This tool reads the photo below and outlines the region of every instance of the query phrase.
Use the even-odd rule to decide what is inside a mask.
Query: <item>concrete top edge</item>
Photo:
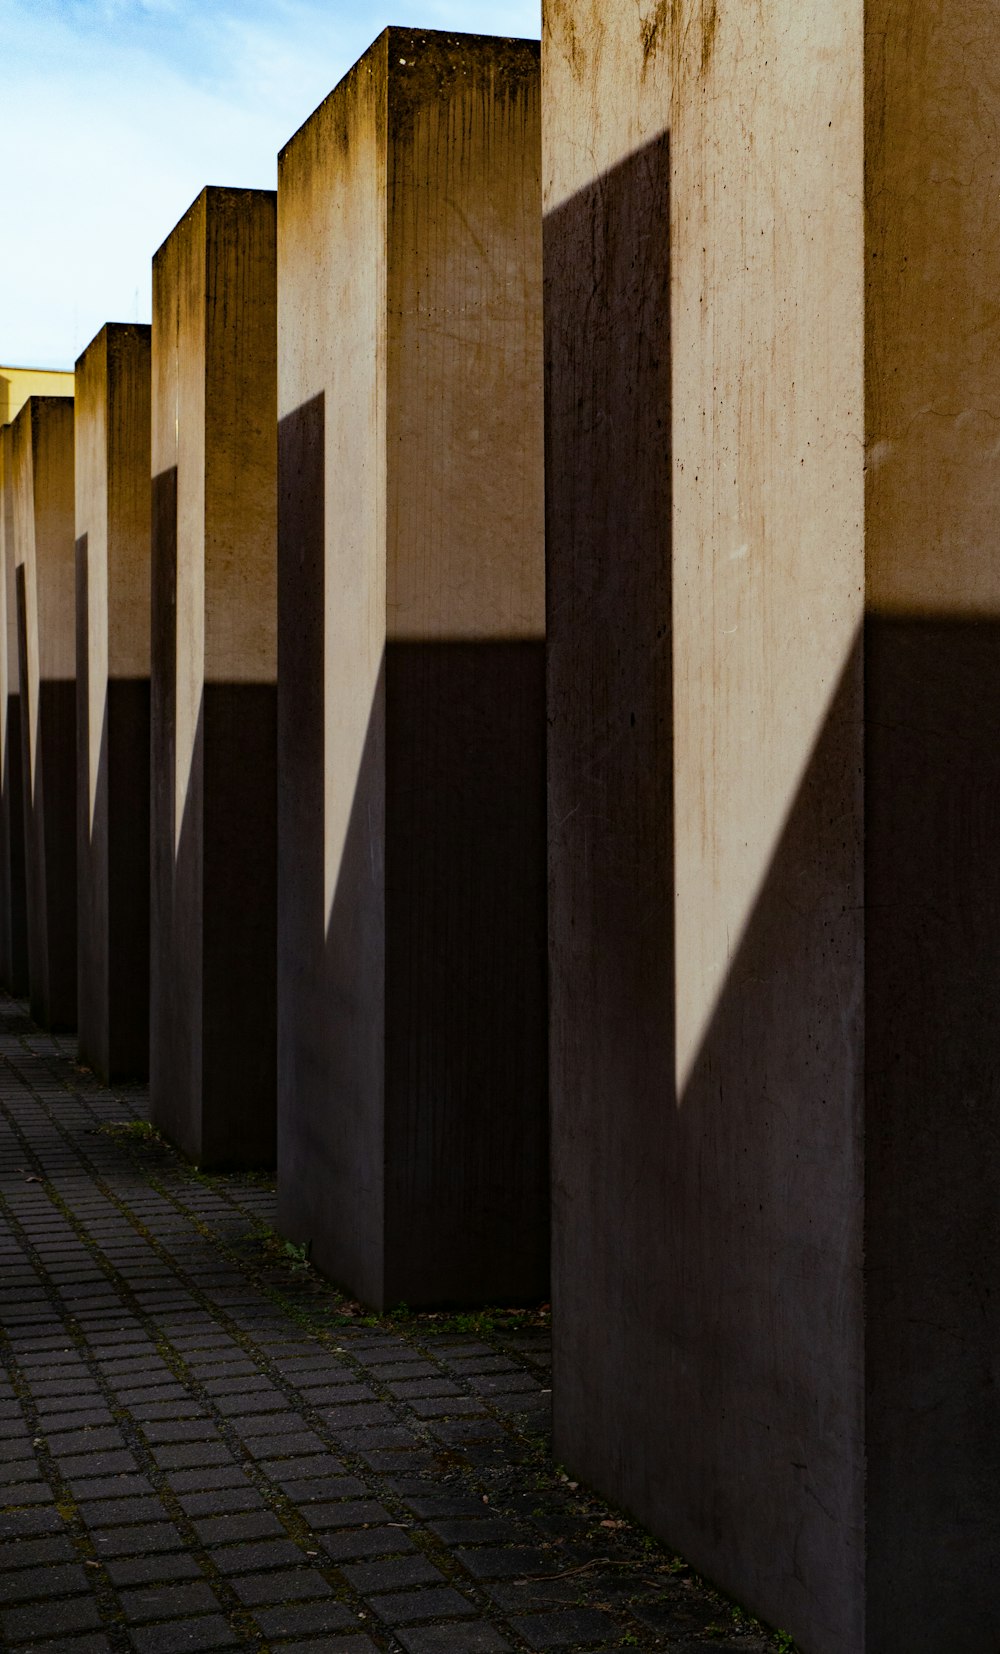
[[[31,395],[24,403],[15,418],[10,424],[10,428],[17,428],[22,422],[28,423],[35,413],[47,407],[54,406],[60,409],[73,407],[75,399],[71,396]]]
[[[201,190],[164,238],[153,254],[154,265],[176,232],[198,211],[204,209],[212,198],[244,199],[251,198],[270,198],[276,202],[277,193],[274,189],[206,184]]]
[[[134,322],[120,322],[108,321],[101,327],[76,358],[74,373],[79,373],[82,365],[90,352],[113,336],[125,336],[131,334],[151,339],[151,324]]]
[[[397,46],[406,46],[412,51],[416,44],[428,44],[439,50],[449,46],[472,53],[496,52],[497,48],[518,49],[536,58],[540,57],[541,43],[538,37],[505,36],[397,25],[387,25],[293,133],[278,152],[279,169],[283,159],[316,116],[379,48],[384,48],[387,54]]]

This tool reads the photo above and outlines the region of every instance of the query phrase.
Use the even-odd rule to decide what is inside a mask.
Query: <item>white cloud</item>
[[[249,0],[238,8],[171,0],[0,0],[0,54],[4,62],[4,120],[7,160],[4,171],[5,256],[0,263],[0,361],[68,367],[106,320],[149,319],[151,256],[205,183],[273,188],[276,152],[389,20],[379,7],[291,0]],[[394,8],[394,23],[499,34],[538,34],[536,0],[425,0]]]

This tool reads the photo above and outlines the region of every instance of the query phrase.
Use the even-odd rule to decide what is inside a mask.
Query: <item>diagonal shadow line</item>
[[[34,734],[36,745],[34,784],[23,787],[28,949],[31,1013],[34,1020],[52,1029],[73,1029],[76,1021],[76,931],[75,780],[76,680],[40,678],[37,709],[30,706],[30,692],[21,696],[21,752],[28,752]],[[24,564],[16,569],[19,646],[21,681],[27,683],[27,608]]]
[[[17,665],[17,608],[14,566],[14,518],[12,430],[0,422],[0,510],[4,511],[0,531],[3,565],[0,570],[0,692],[4,720],[0,780],[0,980],[14,995],[23,996],[28,992],[27,940],[19,680]]]
[[[664,135],[546,217],[546,266],[561,277],[547,297],[550,748],[556,1453],[726,1586],[820,1654],[938,1654],[943,1647],[991,1649],[1000,1608],[996,1571],[1000,1439],[994,1425],[999,1343],[1000,1147],[996,1100],[1000,901],[994,850],[1000,797],[1000,642],[995,621],[871,616],[851,651],[681,1095],[675,1086],[673,889],[668,138]]]
[[[314,1262],[369,1302],[407,1304],[537,1301],[548,1285],[544,818],[544,645],[542,640],[390,642],[382,659],[356,773],[342,781],[352,791],[348,824],[329,912],[325,892],[326,789],[339,783],[324,774],[325,599],[324,402],[321,395],[282,420],[280,429],[279,676],[281,966],[279,972],[279,1221],[288,1234],[311,1241]]]
[[[25,865],[26,908],[29,917],[27,939],[30,1009],[37,1021],[36,1006],[44,1010],[48,992],[44,982],[45,956],[38,927],[40,915],[44,913],[44,862],[36,856],[28,856],[28,846],[35,831],[36,799],[41,786],[37,771],[37,753],[34,767],[31,761],[32,722],[35,716],[30,704],[30,682],[28,668],[26,567],[23,563],[15,568],[15,589],[19,666],[19,679],[25,690],[20,697],[21,747],[25,758],[22,793]]]
[[[6,731],[2,777],[0,781],[0,877],[3,881],[2,901],[3,913],[0,949],[0,978],[15,997],[24,997],[28,990],[27,917],[25,878],[23,772],[21,752],[20,693],[6,693]]]
[[[276,803],[274,783],[276,685],[210,682],[203,684],[178,834],[176,830],[175,759],[177,675],[176,640],[177,472],[174,467],[153,479],[153,598],[151,704],[151,913],[150,1046],[151,1108],[157,1125],[203,1168],[264,1167],[274,1164],[276,1037]]]
[[[150,690],[148,677],[108,677],[104,687],[99,744],[91,797],[90,656],[88,637],[90,607],[88,535],[77,539],[77,697],[78,1027],[80,1058],[106,1081],[143,1078],[147,1074],[149,1038],[150,884],[149,766]]]
[[[31,526],[15,581],[21,709],[29,981],[32,1017],[43,1025],[57,1030],[76,1027],[76,974],[75,733],[76,699],[71,608],[66,605],[73,583],[73,398],[40,396],[30,398],[18,418],[14,434],[17,485],[16,516],[20,525]],[[28,668],[30,658],[37,662],[37,689]]]

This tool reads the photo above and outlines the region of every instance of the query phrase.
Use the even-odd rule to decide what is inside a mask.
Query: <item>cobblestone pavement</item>
[[[679,1561],[565,1478],[547,1455],[547,1332],[528,1316],[364,1318],[323,1282],[271,1230],[273,1191],[262,1179],[200,1177],[147,1129],[143,1089],[105,1091],[74,1064],[74,1042],[41,1034],[16,1002],[0,998],[0,1643],[8,1651],[172,1653],[182,1650],[330,1650],[332,1654],[486,1654],[506,1650],[702,1649],[742,1654],[788,1647],[705,1589]]]

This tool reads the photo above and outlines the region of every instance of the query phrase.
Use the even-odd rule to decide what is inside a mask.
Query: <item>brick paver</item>
[[[145,1128],[143,1089],[104,1090],[74,1064],[74,1042],[39,1032],[18,1003],[0,997],[0,1645],[12,1654],[172,1654],[178,1650],[328,1650],[335,1654],[474,1654],[478,1651],[660,1649],[745,1654],[786,1647],[704,1588],[680,1562],[561,1474],[548,1455],[549,1374],[546,1330],[526,1317],[366,1317],[323,1282],[273,1234],[273,1189],[264,1179],[199,1176]]]

